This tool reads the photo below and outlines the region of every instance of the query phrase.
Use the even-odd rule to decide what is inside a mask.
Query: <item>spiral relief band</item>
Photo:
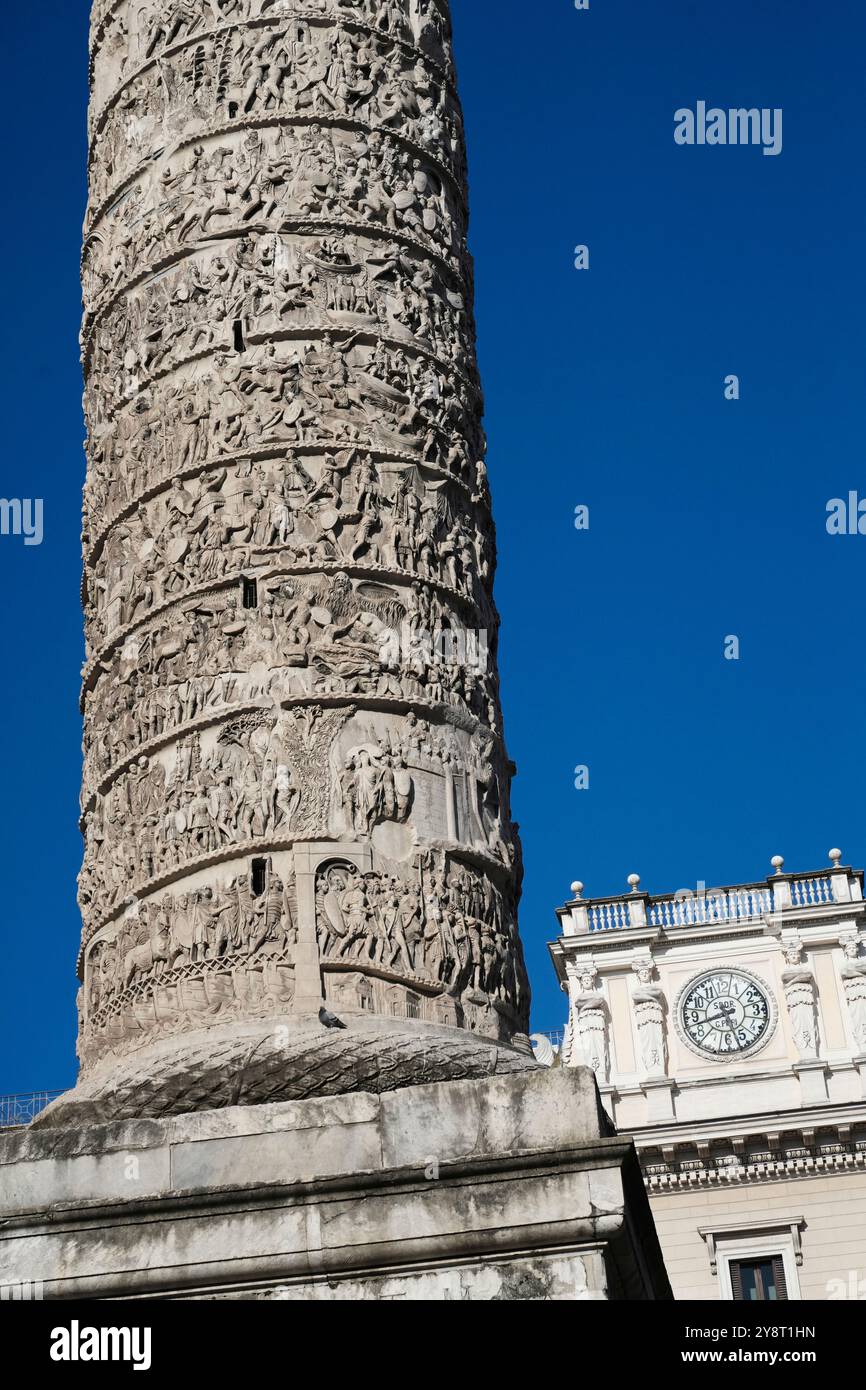
[[[90,197],[82,261],[88,464],[84,509],[85,713],[79,1087],[44,1115],[50,1125],[75,1110],[96,1119],[403,1085],[533,1066],[527,1043],[529,992],[516,921],[522,871],[498,691],[495,553],[475,353],[462,124],[450,47],[450,18],[443,0],[105,0],[93,6]],[[346,1025],[336,1035],[317,1020],[323,1004]]]

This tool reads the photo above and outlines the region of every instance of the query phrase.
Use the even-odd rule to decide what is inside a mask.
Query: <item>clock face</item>
[[[730,1059],[747,1055],[759,1049],[769,1039],[775,1019],[769,991],[757,977],[741,969],[716,969],[704,973],[689,982],[681,993],[677,1013],[681,1034],[692,1050],[705,1057]]]

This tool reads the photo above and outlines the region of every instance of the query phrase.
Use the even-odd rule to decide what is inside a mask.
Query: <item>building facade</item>
[[[833,850],[828,871],[790,874],[779,857],[763,882],[650,896],[633,874],[627,896],[586,899],[582,883],[573,885],[574,898],[557,913],[563,933],[549,948],[570,1008],[560,1056],[564,1066],[592,1066],[607,1110],[619,1130],[635,1138],[674,1294],[678,1299],[866,1299],[866,911],[862,873],[843,866],[841,852]]]

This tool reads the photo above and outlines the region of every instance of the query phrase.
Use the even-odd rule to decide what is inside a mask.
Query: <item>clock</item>
[[[776,1023],[776,1005],[770,990],[758,976],[740,967],[707,970],[690,980],[679,993],[675,1013],[677,1030],[689,1048],[704,1059],[730,1060],[754,1054],[769,1041]]]

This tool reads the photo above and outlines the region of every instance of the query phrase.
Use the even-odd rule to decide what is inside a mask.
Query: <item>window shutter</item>
[[[738,1261],[732,1261],[729,1266],[729,1270],[733,1297],[733,1301],[744,1301],[741,1272],[741,1263]]]
[[[778,1301],[788,1301],[788,1295],[784,1269],[784,1261],[781,1255],[773,1256],[773,1271]]]

